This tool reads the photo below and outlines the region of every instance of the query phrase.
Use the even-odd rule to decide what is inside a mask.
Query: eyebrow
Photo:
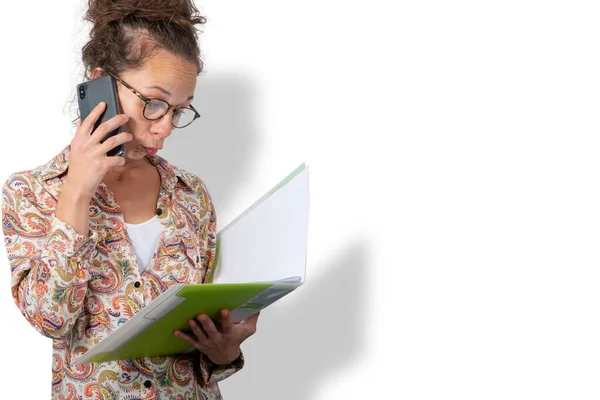
[[[166,95],[171,97],[171,93],[165,89],[159,86],[147,86],[144,88],[151,89],[155,89],[160,91]],[[186,101],[192,100],[194,97],[193,95],[189,97],[188,98]]]

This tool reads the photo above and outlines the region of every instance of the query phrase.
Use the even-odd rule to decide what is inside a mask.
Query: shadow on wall
[[[165,143],[165,148],[158,154],[173,164],[199,176],[206,184],[219,216],[219,210],[229,207],[230,201],[236,194],[237,183],[245,181],[251,172],[259,146],[257,131],[256,93],[250,79],[234,74],[208,74],[199,76],[192,104],[202,116],[187,128],[175,130]]]
[[[367,311],[369,246],[365,240],[356,240],[328,262],[313,262],[307,269],[307,281],[302,287],[262,312],[258,324],[258,332],[242,345],[247,363],[243,370],[221,383],[224,399],[307,400],[319,398],[319,390],[333,377],[353,364],[366,346],[365,316]],[[217,210],[228,208],[242,182],[250,176],[260,144],[258,134],[259,128],[256,91],[250,79],[237,75],[207,75],[199,77],[193,103],[202,116],[188,128],[173,131],[160,155],[177,166],[200,176],[206,183]],[[311,271],[323,272],[312,276]]]
[[[220,383],[224,399],[299,400],[318,399],[321,388],[336,374],[351,366],[365,350],[367,342],[365,320],[369,295],[368,269],[369,250],[367,241],[359,241],[351,244],[334,259],[323,265],[315,265],[312,270],[325,271],[317,276],[308,274],[306,284],[261,312],[256,335],[248,339],[242,346],[246,360],[244,369]]]

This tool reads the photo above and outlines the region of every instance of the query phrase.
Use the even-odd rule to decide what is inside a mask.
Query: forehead
[[[162,95],[173,101],[184,102],[191,96],[193,96],[197,79],[197,69],[196,65],[182,58],[165,51],[160,51],[149,57],[141,68],[124,72],[121,77],[135,88],[141,92],[153,91],[155,93],[162,93],[157,89],[151,89],[159,87],[170,93],[170,95]]]

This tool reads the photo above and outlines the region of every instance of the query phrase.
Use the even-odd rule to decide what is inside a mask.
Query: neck
[[[127,160],[126,158],[126,163],[122,166],[115,166],[108,170],[103,179],[103,181],[107,182],[121,181],[126,180],[138,174],[138,172],[142,170],[151,165],[150,161],[145,157],[137,160]]]

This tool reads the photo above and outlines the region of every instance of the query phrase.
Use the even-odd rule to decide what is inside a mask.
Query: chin
[[[146,152],[141,147],[137,147],[132,149],[125,148],[125,158],[130,160],[133,161],[141,159],[145,157],[146,156]]]

